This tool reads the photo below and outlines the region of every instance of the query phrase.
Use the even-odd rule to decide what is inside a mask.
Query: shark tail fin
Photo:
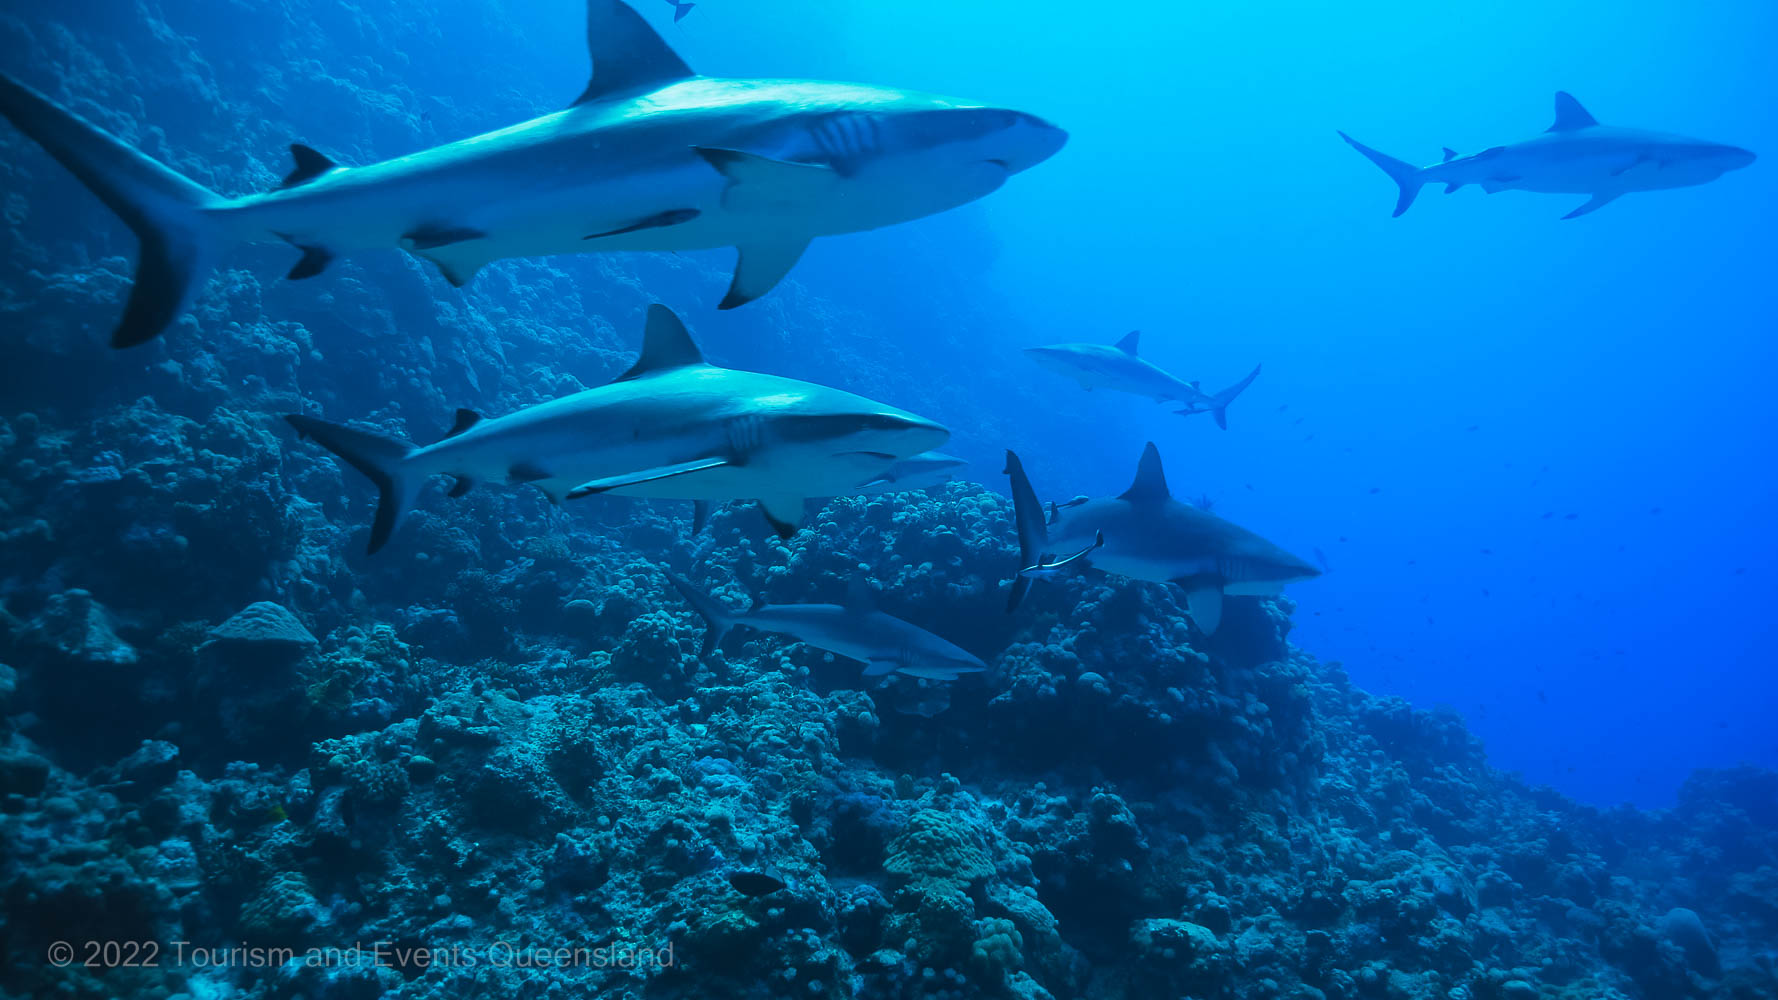
[[[706,657],[712,652],[736,623],[735,615],[727,609],[711,595],[702,590],[688,580],[676,574],[667,573],[668,579],[684,598],[707,623],[701,654]]]
[[[1020,553],[1019,569],[1037,565],[1043,556],[1048,542],[1045,512],[1016,454],[1008,450],[1004,471],[1011,479],[1010,486],[1014,501],[1015,517]],[[1007,609],[1008,613],[1015,612],[1027,595],[1033,580],[1015,572]]]
[[[1227,407],[1236,398],[1256,379],[1262,367],[1256,364],[1256,368],[1238,383],[1216,394],[1212,399],[1209,407],[1219,428],[1227,431]]]
[[[1399,217],[1409,208],[1426,182],[1420,169],[1407,162],[1397,159],[1356,141],[1342,131],[1338,135],[1347,143],[1373,162],[1394,180],[1399,188],[1398,200],[1392,216]]]
[[[212,258],[218,233],[206,213],[231,202],[146,156],[6,74],[0,72],[0,113],[78,178],[135,232],[140,246],[134,283],[121,321],[112,334],[111,346],[121,348],[139,345],[159,335],[183,313],[202,284]]]
[[[379,502],[373,521],[367,554],[374,554],[384,546],[407,511],[414,502],[425,479],[404,468],[405,461],[416,449],[405,440],[340,425],[301,415],[286,415],[285,419],[303,436],[313,439],[369,478],[379,489]]]

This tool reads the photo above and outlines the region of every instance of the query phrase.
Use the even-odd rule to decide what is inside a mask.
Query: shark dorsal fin
[[[1132,331],[1116,343],[1115,347],[1124,353],[1133,357],[1137,356],[1140,331]]]
[[[309,146],[298,143],[292,143],[290,149],[294,163],[293,169],[286,175],[278,186],[279,191],[300,185],[338,168],[338,164],[330,158]]]
[[[1558,132],[1571,131],[1596,126],[1598,122],[1571,94],[1558,91],[1555,96],[1555,121],[1547,132]]]
[[[705,364],[705,359],[680,319],[666,306],[656,303],[649,307],[645,328],[643,345],[639,358],[631,368],[613,381],[619,382],[633,379],[660,371]]]
[[[876,601],[868,581],[862,572],[856,572],[849,578],[845,602],[845,607],[849,610],[860,613],[866,613],[876,610]]]
[[[446,434],[446,438],[454,437],[466,431],[480,422],[483,418],[478,412],[465,408],[460,408],[456,410],[453,424]]]
[[[1443,147],[1442,151],[1443,155],[1443,162],[1448,162],[1458,156],[1458,153],[1453,149],[1449,147]]]
[[[649,85],[659,85],[696,76],[641,15],[621,0],[588,0],[587,36],[589,53],[594,64],[587,88],[572,104],[580,105],[618,93]]]
[[[1167,500],[1170,496],[1158,450],[1153,443],[1148,442],[1139,461],[1137,472],[1132,484],[1118,499],[1140,503],[1155,503]]]

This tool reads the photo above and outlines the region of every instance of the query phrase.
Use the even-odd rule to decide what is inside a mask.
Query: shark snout
[[[1757,155],[1750,150],[1731,146],[1724,146],[1721,157],[1725,164],[1725,169],[1730,170],[1741,169],[1752,165],[1757,160]]]

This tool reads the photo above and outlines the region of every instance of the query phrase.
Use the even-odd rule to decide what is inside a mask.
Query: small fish
[[[1096,531],[1095,542],[1066,558],[1051,562],[1045,562],[1042,557],[1037,564],[1020,570],[1018,576],[1031,579],[1052,579],[1060,576],[1068,565],[1084,558],[1105,543],[1103,531]]]
[[[771,894],[785,888],[787,884],[781,879],[764,871],[750,870],[739,870],[728,873],[727,880],[734,889],[746,896],[755,898]]]

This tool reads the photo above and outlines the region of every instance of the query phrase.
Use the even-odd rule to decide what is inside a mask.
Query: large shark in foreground
[[[285,417],[303,435],[314,439],[370,478],[381,491],[367,551],[381,549],[430,476],[454,476],[453,497],[482,482],[529,483],[555,500],[607,493],[637,497],[706,500],[756,500],[782,538],[791,534],[801,519],[805,497],[838,495],[890,469],[897,461],[943,444],[950,432],[929,420],[843,391],[788,378],[721,368],[707,363],[677,316],[658,303],[649,308],[643,348],[636,365],[613,382],[490,420],[460,409],[455,426],[442,441],[426,446],[301,415]]]
[[[1322,575],[1318,568],[1246,529],[1171,497],[1157,448],[1150,442],[1143,451],[1132,486],[1118,497],[1091,499],[1051,511],[1053,519],[1046,525],[1044,511],[1017,455],[1008,451],[1006,470],[1011,482],[1020,547],[1020,572],[1013,582],[1008,611],[1018,608],[1035,578],[1064,563],[1073,562],[1142,581],[1175,584],[1185,592],[1188,615],[1204,634],[1214,633],[1220,624],[1224,595],[1270,596],[1280,593],[1285,584]],[[1054,556],[1072,554],[1059,562]]]
[[[1177,411],[1181,415],[1211,412],[1219,427],[1227,429],[1226,407],[1260,374],[1259,366],[1238,383],[1218,393],[1204,393],[1198,382],[1186,382],[1138,356],[1140,331],[1132,331],[1113,345],[1086,343],[1066,343],[1024,349],[1025,353],[1041,366],[1076,380],[1086,390],[1102,388],[1149,397],[1159,402],[1184,402],[1187,408]]]
[[[125,348],[156,337],[187,308],[222,249],[236,242],[285,242],[303,253],[288,277],[313,278],[339,253],[397,247],[434,263],[452,285],[465,285],[485,263],[508,257],[610,250],[660,251],[736,247],[740,256],[722,308],[736,307],[766,293],[788,272],[814,237],[873,229],[947,210],[991,193],[1010,177],[1059,151],[1067,135],[1030,114],[896,89],[814,81],[710,78],[695,75],[635,11],[618,0],[588,0],[588,41],[594,67],[589,84],[570,108],[505,129],[378,163],[346,168],[308,146],[293,145],[294,168],[272,192],[225,198],[132,149],[12,77],[0,73],[0,112],[77,176],[133,229],[141,242],[136,280],[112,345]]]
[[[1569,219],[1588,214],[1627,193],[1685,187],[1707,183],[1727,172],[1753,164],[1756,154],[1738,147],[1664,133],[1601,125],[1569,94],[1559,91],[1555,97],[1555,123],[1539,137],[1465,156],[1446,148],[1443,162],[1420,168],[1361,144],[1343,132],[1339,136],[1378,166],[1398,184],[1400,190],[1394,216],[1401,216],[1426,184],[1444,184],[1447,194],[1474,183],[1490,194],[1505,190],[1591,195],[1590,199],[1563,217]]]
[[[669,573],[669,580],[708,624],[703,650],[706,656],[733,627],[740,626],[786,635],[800,642],[865,664],[865,677],[896,673],[933,680],[954,681],[962,675],[986,670],[984,661],[940,637],[877,609],[867,582],[860,576],[851,577],[845,605],[815,604],[777,605],[757,604],[745,613],[732,611],[685,579]]]

